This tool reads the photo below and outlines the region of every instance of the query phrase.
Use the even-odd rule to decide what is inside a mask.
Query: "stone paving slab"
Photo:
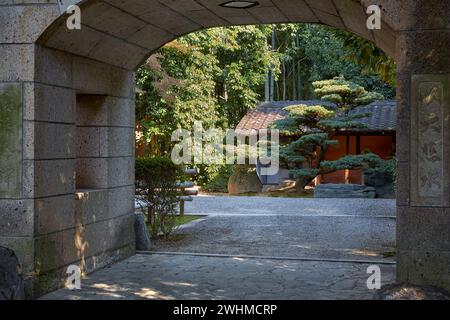
[[[200,299],[239,299],[243,300],[260,299],[290,300],[295,299],[372,299],[375,292],[367,289],[366,282],[369,275],[365,272],[370,264],[303,261],[289,261],[213,257],[204,257],[177,255],[138,254],[126,260],[96,272],[82,280],[82,289],[78,291],[71,291],[67,289],[58,290],[43,297],[40,299],[71,299],[76,300],[99,299],[162,299],[166,300],[181,299],[195,300]],[[394,282],[395,265],[380,265],[383,285]]]

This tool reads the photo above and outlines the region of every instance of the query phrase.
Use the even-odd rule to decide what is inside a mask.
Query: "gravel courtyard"
[[[153,250],[158,251],[260,256],[299,258],[375,260],[394,260],[388,257],[395,249],[395,201],[379,199],[315,199],[259,197],[217,197],[201,196],[195,198],[193,202],[186,204],[186,214],[209,215],[205,218],[182,228],[178,232],[185,236],[184,240],[173,242],[155,242]]]
[[[395,201],[378,199],[321,199],[250,197],[200,196],[186,206],[186,214],[208,215],[181,228],[176,232],[183,235],[182,240],[170,242],[154,242],[152,252],[140,253],[126,260],[96,272],[83,279],[81,291],[59,290],[43,297],[43,299],[371,299],[375,291],[367,290],[367,266],[375,264],[381,268],[383,284],[392,283],[395,278],[395,258],[391,256],[395,249]]]

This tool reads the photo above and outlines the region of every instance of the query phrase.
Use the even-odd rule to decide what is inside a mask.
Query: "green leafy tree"
[[[240,27],[213,28],[201,31],[182,37],[179,41],[190,47],[194,47],[214,63],[215,67],[213,77],[215,84],[215,97],[218,104],[223,127],[235,127],[247,112],[263,99],[265,75],[266,70],[270,65],[277,74],[280,63],[278,53],[272,51],[268,44],[267,39],[271,31],[270,26],[238,26]]]
[[[137,79],[136,117],[143,130],[144,138],[150,145],[150,155],[169,155],[172,147],[171,136],[173,131],[179,128],[191,130],[195,121],[202,121],[205,127],[212,127],[219,121],[218,104],[214,96],[215,83],[213,78],[215,66],[210,57],[195,49],[182,43],[175,41],[161,49],[159,53],[150,58],[138,71]]]
[[[272,51],[267,42],[268,34],[272,31],[268,26],[246,26],[244,27],[214,28],[193,33],[178,39],[159,49],[137,72],[136,118],[143,133],[142,141],[149,146],[149,155],[169,155],[172,148],[171,135],[174,130],[180,128],[192,130],[194,121],[201,121],[205,129],[212,127],[228,129],[235,127],[248,110],[256,106],[258,101],[263,100],[265,72],[269,65],[276,69],[278,62],[277,53]],[[200,173],[195,179],[201,184],[220,179],[221,174],[227,172],[226,166],[216,165],[199,165]]]
[[[371,42],[341,30],[327,26],[310,24],[282,24],[274,27],[275,37],[275,49],[279,54],[281,64],[279,74],[275,81],[274,100],[307,100],[315,98],[312,82],[342,75],[369,90],[381,93],[387,98],[393,98],[395,94],[395,63]]]
[[[338,130],[361,129],[366,126],[360,120],[369,114],[354,114],[350,113],[356,106],[369,103],[375,100],[384,98],[380,94],[367,91],[362,87],[341,77],[337,77],[331,80],[319,81],[313,83],[316,95],[325,101],[333,102],[335,106],[320,105],[312,106],[300,105],[287,107],[288,116],[284,119],[275,122],[274,127],[280,130],[281,134],[291,136],[293,141],[283,147],[280,151],[280,157],[290,168],[297,181],[297,188],[302,189],[318,175],[332,172],[343,169],[372,168],[380,165],[384,160],[373,154],[361,155],[349,155],[336,161],[324,161],[324,155],[329,146],[338,144],[338,140],[332,139]]]
[[[386,83],[393,87],[396,85],[396,65],[394,60],[388,56],[379,48],[373,43],[357,36],[356,35],[341,31],[337,31],[337,35],[344,43],[344,48],[346,52],[345,57],[349,60],[355,62],[361,66],[362,66],[361,72],[363,75],[376,74]]]
[[[138,92],[136,100],[138,121],[142,127],[146,141],[150,144],[150,154],[169,154],[172,145],[170,141],[171,134],[176,128],[192,129],[194,121],[202,121],[204,127],[232,128],[236,126],[249,109],[253,108],[262,97],[265,71],[269,65],[277,66],[277,55],[268,47],[267,38],[270,28],[263,26],[247,26],[243,27],[214,28],[193,33],[175,40],[160,49],[138,70],[137,77]]]

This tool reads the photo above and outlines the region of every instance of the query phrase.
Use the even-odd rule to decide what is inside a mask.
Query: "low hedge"
[[[137,180],[146,180],[150,178],[156,182],[157,181],[168,179],[170,180],[175,179],[180,179],[183,174],[182,168],[178,165],[174,164],[170,158],[162,156],[145,156],[136,158],[135,165],[135,174]]]

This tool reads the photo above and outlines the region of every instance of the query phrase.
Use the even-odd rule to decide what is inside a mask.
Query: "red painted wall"
[[[360,153],[369,152],[374,153],[385,159],[391,158],[395,153],[395,141],[393,135],[389,134],[390,135],[382,135],[360,136]],[[336,136],[332,139],[339,140],[339,146],[330,146],[325,154],[325,160],[334,161],[346,155],[348,150],[348,154],[357,154],[357,136],[350,136],[348,140],[349,144],[347,147],[347,136]],[[322,175],[318,180],[322,183],[346,183],[346,177],[349,183],[358,184],[362,184],[362,172],[359,170],[342,170],[333,173]]]

